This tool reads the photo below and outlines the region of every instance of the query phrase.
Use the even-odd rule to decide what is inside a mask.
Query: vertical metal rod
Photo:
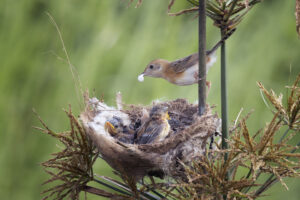
[[[206,0],[199,0],[199,14],[198,23],[199,21],[198,27],[198,31],[199,37],[198,42],[199,42],[198,46],[199,50],[198,49],[199,63],[199,69],[198,78],[199,76],[198,85],[198,114],[201,115],[205,112],[206,102]]]
[[[226,60],[226,55],[225,40],[221,46],[221,106],[222,126],[222,147],[223,149],[227,149],[228,147],[228,145],[226,141],[228,137],[228,123],[227,98],[227,79]],[[226,33],[222,30],[221,31],[221,37],[224,37]]]
[[[225,40],[221,46],[221,106],[222,126],[222,147],[223,149],[227,149],[228,147],[228,145],[226,141],[228,137],[228,123],[227,98],[227,79],[226,60],[226,55]],[[222,29],[221,32],[221,37],[224,37],[226,34]]]

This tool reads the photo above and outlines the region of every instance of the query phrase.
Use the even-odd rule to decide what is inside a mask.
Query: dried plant
[[[214,25],[221,29],[223,29],[227,32],[231,30],[236,28],[238,24],[242,21],[243,17],[249,12],[254,5],[262,1],[263,0],[206,0],[206,15],[214,21]],[[191,5],[192,7],[181,10],[177,12],[170,12],[176,1],[177,0],[170,0],[168,7],[168,15],[173,16],[178,16],[184,14],[193,13],[197,14],[198,10],[199,2],[198,0],[187,0]],[[142,4],[142,0],[138,0],[136,6],[137,8]],[[128,4],[131,4],[135,1],[130,0]]]
[[[94,163],[98,157],[98,153],[90,140],[87,136],[82,126],[72,113],[70,107],[69,111],[65,111],[70,121],[70,130],[60,133],[56,133],[47,126],[39,116],[38,117],[43,127],[34,127],[37,129],[59,140],[64,146],[61,151],[51,154],[54,157],[40,164],[44,167],[45,172],[49,174],[50,178],[42,184],[48,184],[52,183],[52,187],[48,189],[44,190],[42,194],[47,194],[43,199],[53,198],[54,199],[63,199],[68,196],[71,199],[79,199],[79,193],[83,191],[115,199],[124,199],[122,195],[113,194],[100,189],[87,186],[87,183],[91,181],[99,181],[94,179],[93,168]]]
[[[299,84],[300,80],[300,76],[299,74],[294,84],[288,88],[290,91],[290,95],[287,101],[287,106],[284,106],[282,102],[283,95],[281,93],[278,97],[273,90],[267,91],[263,85],[259,82],[258,81],[258,85],[261,90],[274,107],[279,114],[278,115],[278,116],[285,124],[289,126],[289,128],[294,130],[299,131],[300,123],[300,108],[299,104],[300,98],[300,91]],[[273,113],[275,112],[274,110]]]
[[[45,123],[39,118],[44,128],[37,128],[45,133],[46,133],[59,140],[63,144],[65,148],[61,151],[57,153],[52,154],[53,158],[52,158],[47,161],[42,163],[42,165],[47,173],[52,177],[43,184],[59,181],[60,183],[55,186],[43,192],[48,194],[44,199],[51,197],[56,195],[55,199],[62,199],[67,196],[73,199],[78,199],[79,193],[86,184],[88,182],[93,179],[93,173],[92,166],[95,161],[97,157],[97,153],[95,153],[94,148],[91,143],[85,135],[81,126],[72,114],[71,110],[65,113],[69,116],[71,129],[72,130],[60,133],[56,133],[47,127]]]

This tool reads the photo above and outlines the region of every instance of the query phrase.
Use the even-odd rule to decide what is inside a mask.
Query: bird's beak
[[[106,121],[105,124],[105,126],[104,126],[107,131],[111,134],[116,135],[117,133],[116,129],[110,122]]]
[[[167,111],[166,116],[167,121],[168,120],[172,120],[171,119],[169,115]]]

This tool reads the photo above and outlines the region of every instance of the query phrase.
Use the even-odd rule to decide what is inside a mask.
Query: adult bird
[[[179,85],[180,86],[189,85],[193,84],[198,83],[199,78],[198,77],[198,64],[199,60],[198,53],[193,54],[185,57],[171,62],[163,59],[157,59],[150,62],[145,69],[144,72],[139,75],[138,80],[142,82],[144,80],[144,76],[146,76],[158,78],[162,78],[168,81],[173,84]],[[215,63],[216,59],[215,53],[218,47],[223,44],[226,39],[233,33],[235,29],[233,29],[223,38],[210,50],[206,52],[206,66],[207,64],[206,73],[207,73],[210,67]],[[210,82],[207,81],[206,84],[209,90],[210,87]]]

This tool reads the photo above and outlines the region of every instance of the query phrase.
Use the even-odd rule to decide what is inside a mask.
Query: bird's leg
[[[206,81],[207,91],[206,95],[208,95],[209,92],[211,87],[211,82],[210,81]]]
[[[199,80],[201,80],[198,76],[198,72],[194,72],[193,74],[193,78],[194,78],[196,84]]]
[[[196,84],[197,83],[199,83],[197,82],[203,79],[198,77],[198,72],[194,72],[193,76]]]
[[[207,91],[207,96],[209,92],[211,87],[211,82],[210,81],[206,81]],[[197,82],[195,81],[196,84],[199,80],[201,80],[203,79],[198,77],[198,72],[195,72],[194,75],[194,79],[198,81]]]

